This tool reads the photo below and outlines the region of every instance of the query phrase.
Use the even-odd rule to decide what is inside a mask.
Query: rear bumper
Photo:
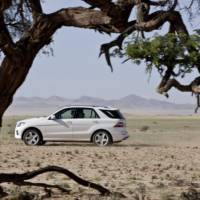
[[[129,138],[129,136],[128,132],[124,129],[115,130],[118,128],[116,128],[112,131],[111,135],[112,133],[113,142],[117,142],[125,140]]]
[[[129,138],[129,136],[126,136],[126,137],[122,139],[125,140]]]

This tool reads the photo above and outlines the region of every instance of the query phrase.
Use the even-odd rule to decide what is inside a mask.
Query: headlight
[[[17,127],[19,127],[25,125],[25,122],[19,122],[18,124],[17,122]]]

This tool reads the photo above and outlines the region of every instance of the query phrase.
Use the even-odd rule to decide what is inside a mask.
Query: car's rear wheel
[[[41,145],[42,143],[42,138],[40,132],[35,129],[29,129],[27,130],[26,130],[23,136],[23,140],[26,145],[30,145],[34,146],[37,145]]]
[[[98,145],[99,146],[106,146],[112,143],[112,141],[111,137],[109,133],[103,130],[98,130],[100,131],[97,131],[94,135],[92,140],[94,144]]]

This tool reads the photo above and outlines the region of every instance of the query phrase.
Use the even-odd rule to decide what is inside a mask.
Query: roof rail
[[[74,107],[72,106],[79,107],[77,106],[85,107],[83,106],[90,107],[99,107],[110,108],[114,108],[110,106],[101,105],[97,105],[83,104],[70,104],[66,105],[60,106],[60,108],[65,107]]]

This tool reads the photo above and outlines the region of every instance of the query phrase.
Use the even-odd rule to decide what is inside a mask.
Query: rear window
[[[124,117],[120,112],[119,110],[102,110],[101,108],[101,110],[107,117],[115,119],[124,119]]]

